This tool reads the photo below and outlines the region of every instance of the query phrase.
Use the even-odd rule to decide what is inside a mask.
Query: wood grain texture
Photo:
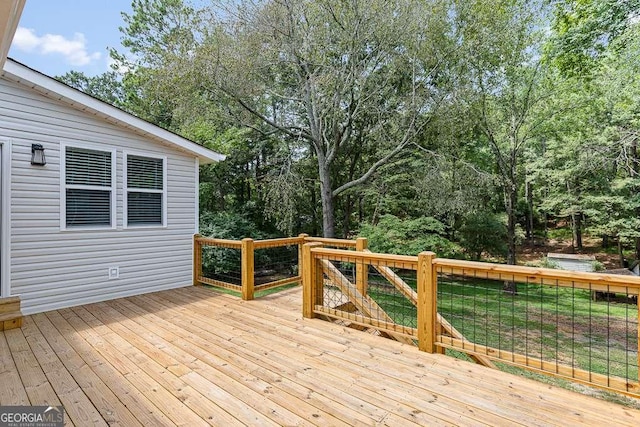
[[[254,300],[254,295],[255,276],[254,271],[254,239],[246,238],[242,240],[241,255],[241,262],[242,298],[244,300]]]
[[[63,403],[75,425],[283,425],[354,426],[481,425],[501,426],[524,425],[604,425],[631,426],[640,425],[640,412],[610,403],[442,355],[424,353],[411,346],[317,319],[304,319],[301,314],[301,288],[294,288],[250,302],[201,287],[191,286],[25,317],[23,330],[0,332],[0,401],[5,404]]]

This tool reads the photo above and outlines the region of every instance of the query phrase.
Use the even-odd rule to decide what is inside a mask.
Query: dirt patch
[[[635,322],[628,322],[623,319],[592,317],[590,324],[586,321],[581,322],[568,316],[557,315],[557,321],[552,323],[557,327],[558,332],[564,334],[568,337],[573,337],[580,342],[588,343],[595,338],[599,340],[605,348],[611,348],[615,347],[626,350],[629,349],[630,345],[637,336],[637,327]]]

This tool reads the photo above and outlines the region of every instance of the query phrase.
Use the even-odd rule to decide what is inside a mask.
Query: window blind
[[[163,225],[163,217],[164,179],[164,161],[160,158],[152,158],[134,155],[127,155],[127,225]]]
[[[72,147],[66,147],[65,154],[65,169],[66,227],[89,226],[111,226],[112,208],[111,203],[112,187],[112,153],[103,151]]]
[[[76,148],[67,146],[65,158],[66,178],[66,184],[77,185],[91,185],[105,187],[111,187],[112,179],[112,170],[111,153],[94,150]]]
[[[128,188],[162,190],[163,188],[163,160],[160,159],[129,155],[127,161],[127,184]]]
[[[111,224],[111,191],[78,189],[66,189],[66,222],[67,226],[90,226],[103,225],[107,226]]]
[[[128,225],[143,225],[162,224],[162,193],[148,193],[134,192],[130,191],[127,196],[128,216]]]

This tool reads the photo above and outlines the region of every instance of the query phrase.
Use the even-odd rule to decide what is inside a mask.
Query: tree
[[[461,244],[472,258],[476,260],[480,260],[483,253],[495,256],[504,256],[506,252],[506,246],[504,243],[506,239],[506,230],[503,221],[496,215],[483,212],[481,213],[469,215],[465,220],[460,232],[461,236]]]
[[[380,167],[389,162],[412,142],[428,122],[442,96],[439,79],[444,72],[444,30],[447,10],[440,3],[419,1],[395,2],[364,0],[338,3],[331,1],[286,0],[277,2],[241,3],[237,12],[228,10],[225,23],[210,29],[205,41],[194,52],[187,70],[203,89],[240,107],[246,114],[235,117],[244,125],[266,124],[297,147],[290,152],[297,156],[309,148],[317,163],[317,178],[319,182],[324,236],[335,235],[335,198],[368,181]],[[356,176],[342,175],[339,182],[333,182],[337,161],[357,145],[366,147],[371,155],[365,168]]]
[[[624,32],[610,31],[617,36],[601,47],[597,57],[590,57],[590,68],[581,71],[587,74],[588,78],[576,73],[568,77],[570,81],[581,82],[580,89],[562,94],[574,104],[583,106],[557,127],[564,129],[564,135],[550,141],[544,169],[549,180],[551,193],[543,205],[557,214],[570,213],[576,219],[585,218],[587,228],[605,239],[610,236],[617,238],[621,255],[622,245],[635,241],[636,258],[640,257],[640,233],[638,227],[640,208],[638,197],[640,190],[640,159],[638,149],[640,134],[640,78],[639,44],[640,29],[637,24],[628,26]],[[574,228],[581,222],[573,219]],[[586,16],[582,19],[596,19]]]
[[[70,71],[61,76],[57,76],[56,79],[72,87],[110,104],[122,108],[125,104],[125,91],[119,74],[114,71],[107,72],[93,77],[86,76],[84,73],[76,71]]]
[[[611,44],[637,20],[640,7],[640,0],[564,0],[555,3],[555,10],[552,28],[553,36],[547,50],[560,70],[567,75],[587,77],[598,67],[599,60],[606,51],[610,49]]]
[[[460,255],[460,247],[445,237],[445,225],[433,218],[424,216],[413,219],[401,219],[392,215],[383,215],[376,226],[368,224],[363,224],[360,231],[360,235],[368,238],[370,249],[377,252],[410,255],[415,255],[426,250],[436,251],[440,257],[456,257]]]
[[[465,58],[462,67],[471,83],[471,101],[474,105],[481,137],[486,141],[494,155],[497,175],[500,181],[504,197],[504,209],[507,215],[507,263],[516,264],[517,208],[521,181],[520,168],[525,150],[535,142],[541,127],[556,112],[546,110],[544,102],[551,96],[553,89],[546,82],[547,68],[541,57],[541,48],[544,35],[540,29],[544,16],[536,2],[469,1],[460,3],[458,10],[458,29]]]

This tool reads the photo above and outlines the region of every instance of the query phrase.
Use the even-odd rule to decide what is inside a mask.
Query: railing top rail
[[[418,265],[418,258],[415,256],[399,255],[385,254],[369,252],[351,251],[338,249],[318,248],[311,248],[312,255],[325,256],[334,259],[346,262],[370,262],[388,264],[393,264],[394,267],[416,270]]]
[[[296,245],[304,242],[304,237],[293,237],[291,238],[276,238],[272,239],[258,240],[254,241],[254,249],[261,249],[277,247],[284,246]]]
[[[348,248],[356,248],[356,241],[352,240],[332,238],[310,237],[305,237],[304,240],[306,242],[319,242],[328,245],[337,247]]]
[[[226,239],[221,239],[205,237],[196,237],[196,241],[201,243],[213,245],[218,245],[228,247],[238,248],[238,249],[242,247],[242,242],[234,240]]]
[[[505,280],[511,280],[527,282],[532,282],[571,287],[576,283],[589,284],[605,284],[636,289],[640,289],[640,277],[625,276],[587,272],[580,272],[543,268],[479,262],[441,258],[436,258],[433,262],[435,266],[444,268],[453,274],[460,274],[469,275],[477,273],[485,275],[489,278]]]

